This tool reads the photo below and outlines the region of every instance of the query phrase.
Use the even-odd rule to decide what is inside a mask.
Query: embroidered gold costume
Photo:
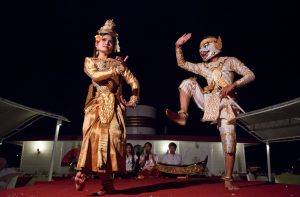
[[[187,95],[193,98],[198,107],[204,111],[202,121],[217,121],[225,153],[234,153],[236,145],[235,122],[235,117],[239,111],[234,104],[232,99],[227,97],[223,98],[220,97],[220,90],[225,87],[232,84],[234,79],[235,72],[243,77],[236,81],[237,87],[240,87],[252,81],[255,77],[252,71],[241,62],[241,61],[234,57],[220,57],[215,61],[199,63],[193,63],[185,61],[181,47],[176,47],[176,55],[178,66],[188,71],[204,77],[207,81],[208,86],[203,89],[200,87],[195,78],[186,79],[180,84],[179,89],[183,90]]]
[[[128,68],[122,73],[118,72],[117,67],[120,62],[109,58],[105,60],[87,57],[85,60],[84,67],[85,73],[92,79],[94,91],[89,93],[86,103],[85,112],[85,116],[83,126],[83,139],[81,151],[78,162],[77,168],[79,169],[97,172],[114,171],[125,171],[125,157],[126,135],[124,118],[125,112],[125,108],[120,101],[122,93],[122,84],[121,80],[123,79],[130,85],[132,90],[139,90],[139,84],[137,80]],[[131,101],[137,103],[138,99],[138,93],[130,98]]]
[[[86,57],[84,64],[84,72],[91,78],[92,82],[89,88],[84,110],[85,115],[83,125],[83,138],[77,166],[78,171],[74,179],[76,191],[82,191],[88,178],[87,174],[93,172],[98,174],[101,181],[102,189],[91,195],[101,196],[114,193],[115,190],[113,185],[112,172],[125,172],[126,132],[124,119],[126,107],[135,107],[139,99],[139,85],[138,81],[125,64],[127,57],[123,60],[120,56],[116,56],[116,59],[109,58],[113,52],[120,52],[120,48],[118,39],[118,35],[115,30],[115,23],[111,19],[106,21],[104,25],[96,32],[98,33],[95,37],[95,45],[93,57]],[[132,95],[128,103],[122,96],[122,86],[124,80],[132,88]]]

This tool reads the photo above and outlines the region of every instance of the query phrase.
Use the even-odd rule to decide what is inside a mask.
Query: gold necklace
[[[104,59],[99,58],[95,59],[100,61],[97,61],[93,60],[93,62],[98,70],[100,71],[107,70],[108,66],[108,65],[107,63],[111,60],[107,59]]]

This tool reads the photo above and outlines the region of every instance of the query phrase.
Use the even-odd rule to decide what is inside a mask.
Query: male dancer
[[[177,113],[173,112],[169,109],[166,110],[167,117],[172,121],[180,125],[184,126],[188,118],[188,114],[187,112],[191,96],[198,107],[204,111],[203,121],[217,122],[217,126],[220,132],[221,139],[223,146],[225,157],[225,177],[223,177],[226,189],[233,190],[239,188],[233,184],[232,173],[235,159],[236,143],[235,118],[241,109],[234,99],[234,89],[249,83],[255,79],[254,73],[239,60],[234,57],[223,57],[219,55],[222,48],[222,42],[220,37],[218,38],[211,36],[204,38],[200,43],[200,47],[199,52],[204,62],[200,63],[192,63],[185,60],[183,54],[182,47],[191,37],[191,32],[180,37],[175,44],[176,48],[176,56],[178,66],[186,70],[204,77],[207,81],[208,85],[203,89],[200,87],[195,78],[190,78],[183,81],[179,86],[180,100],[180,109]],[[243,77],[234,82],[234,76],[235,72]]]

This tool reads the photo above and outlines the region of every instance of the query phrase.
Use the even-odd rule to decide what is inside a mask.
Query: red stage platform
[[[115,180],[115,187],[118,193],[113,195],[105,195],[109,196],[119,197],[124,196],[130,196],[134,197],[136,196],[159,197],[197,197],[201,196],[216,197],[228,196],[233,197],[233,196],[240,197],[300,197],[300,185],[290,185],[270,183],[259,181],[250,182],[244,181],[235,182],[240,188],[240,190],[232,191],[225,190],[223,183],[219,179],[213,178],[190,178],[186,180],[178,179],[151,178],[149,179],[140,180],[134,179],[119,179]],[[39,182],[32,186],[21,187],[9,190],[4,190],[0,191],[0,196],[3,197],[77,197],[88,196],[94,192],[98,191],[100,180],[95,179],[88,181],[84,190],[85,191],[76,191],[74,187],[74,182],[71,180],[63,180],[48,182]]]

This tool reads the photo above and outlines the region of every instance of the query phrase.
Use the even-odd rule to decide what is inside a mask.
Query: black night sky
[[[140,104],[151,105],[157,109],[157,133],[164,133],[166,127],[168,134],[185,135],[219,135],[215,127],[200,122],[203,113],[196,108],[196,104],[191,103],[189,112],[191,117],[186,127],[180,127],[170,123],[165,117],[164,112],[167,107],[178,111],[179,104],[177,87],[183,79],[190,77],[194,75],[177,67],[175,55],[175,42],[183,33],[192,32],[192,38],[184,47],[185,59],[196,63],[201,61],[198,51],[198,44],[203,37],[207,35],[221,36],[223,41],[223,55],[235,56],[245,63],[256,75],[256,81],[238,90],[240,104],[247,112],[289,100],[300,96],[298,70],[299,63],[297,56],[299,51],[298,36],[299,13],[295,5],[287,1],[279,3],[259,1],[220,3],[216,2],[188,1],[177,2],[171,1],[100,1],[60,0],[62,1],[52,1],[48,4],[44,1],[29,1],[12,2],[5,7],[10,10],[9,14],[2,18],[4,27],[2,31],[2,61],[0,83],[1,97],[5,98],[24,105],[62,115],[70,119],[71,123],[62,124],[61,135],[81,135],[84,102],[90,81],[83,71],[83,62],[85,57],[93,54],[94,35],[107,19],[114,19],[119,37],[122,57],[129,56],[127,64],[139,80],[141,87],[141,97]],[[52,133],[55,125],[45,128],[41,125],[33,127],[33,135],[48,135],[47,130]],[[203,87],[207,84],[200,76],[198,80]],[[125,86],[125,96],[129,98],[129,88]]]

